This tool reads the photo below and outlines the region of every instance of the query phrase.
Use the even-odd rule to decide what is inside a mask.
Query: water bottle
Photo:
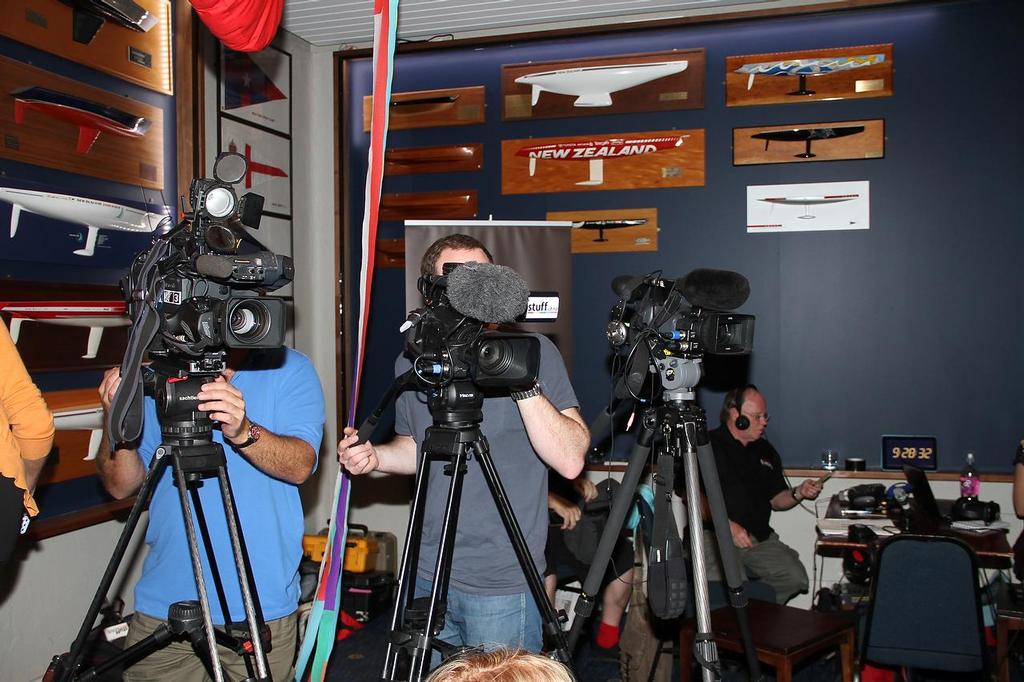
[[[960,474],[960,491],[961,497],[975,499],[979,496],[980,490],[980,480],[974,465],[974,453],[968,452],[966,456],[966,462]]]

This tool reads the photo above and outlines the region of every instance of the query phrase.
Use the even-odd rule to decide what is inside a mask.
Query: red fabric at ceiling
[[[284,0],[191,0],[191,4],[200,18],[210,30],[226,47],[243,52],[254,52],[262,50],[269,44],[276,34],[282,15]]]

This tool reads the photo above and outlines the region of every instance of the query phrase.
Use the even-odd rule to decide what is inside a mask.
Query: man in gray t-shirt
[[[589,438],[559,352],[547,338],[537,335],[541,343],[541,365],[537,387],[516,395],[518,400],[505,396],[484,399],[481,431],[488,440],[492,458],[538,569],[542,571],[547,529],[547,471],[549,467],[571,480],[581,472]],[[454,645],[519,647],[538,652],[542,644],[540,616],[477,462],[470,462],[465,478],[448,595],[448,611],[440,639]],[[389,473],[415,474],[424,432],[433,423],[423,393],[406,392],[396,402],[396,437],[388,443],[356,445],[356,430],[347,427],[338,449],[340,463],[353,475],[377,470]],[[416,587],[417,594],[429,592],[449,479],[443,475],[440,463],[431,467]],[[436,241],[424,255],[420,270],[426,274],[441,274],[444,263],[491,262],[491,256],[479,241],[464,235],[452,235]],[[399,357],[395,372],[403,372],[410,366],[408,358]]]

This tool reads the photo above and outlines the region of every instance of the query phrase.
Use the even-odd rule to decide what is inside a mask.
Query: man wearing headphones
[[[774,588],[777,602],[783,604],[799,593],[808,590],[808,576],[797,552],[783,543],[769,525],[771,512],[789,510],[804,500],[817,498],[823,486],[810,478],[791,488],[787,484],[779,454],[763,436],[769,420],[766,401],[755,385],[749,384],[726,393],[721,413],[721,425],[709,434],[715,457],[733,539],[745,578],[758,579]],[[709,578],[721,580],[717,563],[717,552],[709,550]],[[705,545],[714,548],[714,534],[705,532]]]

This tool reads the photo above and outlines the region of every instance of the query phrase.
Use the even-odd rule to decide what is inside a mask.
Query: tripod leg
[[[694,654],[702,669],[702,676],[705,682],[720,679],[720,666],[716,644],[711,629],[710,606],[703,539],[703,524],[699,503],[700,497],[696,453],[688,443],[682,448],[687,500],[688,526],[690,538],[697,625],[697,631],[694,646]],[[709,492],[708,497],[712,497],[713,493]]]
[[[419,644],[413,650],[410,668],[410,680],[421,680],[429,669],[433,648],[434,634],[439,616],[445,618],[447,609],[441,605],[446,604],[449,579],[459,516],[462,490],[466,466],[466,447],[458,447],[454,458],[450,459],[451,477],[439,542],[429,605]]]
[[[688,443],[696,444],[696,455],[704,485],[721,558],[722,572],[728,586],[730,602],[735,610],[745,653],[749,673],[752,680],[762,680],[760,667],[753,641],[746,608],[748,602],[739,568],[739,562],[729,529],[729,521],[712,448],[704,431],[698,434],[696,425],[689,422],[686,426]],[[693,544],[703,544],[701,539],[692,538]]]
[[[564,664],[569,662],[569,653],[564,635],[536,568],[521,529],[518,524],[504,488],[490,456],[489,448],[485,439],[481,438],[477,445],[477,456],[481,469],[522,569],[533,597],[541,614],[547,634],[554,637],[556,646],[553,657]]]
[[[154,489],[165,469],[167,461],[165,457],[153,456],[149,470],[138,493],[110,560],[106,568],[94,597],[87,611],[85,619],[69,652],[66,665],[60,673],[59,682],[66,682],[72,678],[80,663],[86,639],[93,626],[125,553],[143,511],[148,505]]]
[[[225,620],[225,626],[231,624],[231,617],[219,569],[202,506],[200,496],[197,488],[193,486],[189,490],[201,537],[209,564],[211,577]]]
[[[211,661],[212,672],[216,682],[224,682],[223,672],[220,663],[212,621],[210,615],[209,602],[205,584],[200,556],[188,498],[186,478],[182,469],[181,456],[175,451],[173,457],[173,468],[177,487],[195,580],[203,617],[204,630]],[[163,445],[157,450],[158,454],[165,449]]]
[[[225,465],[217,467],[217,476],[220,486],[229,536],[235,561],[237,575],[254,655],[258,680],[271,680],[271,675],[262,640],[262,624],[257,618],[254,602],[254,592],[250,588],[251,569],[248,563],[248,559],[242,549],[241,530],[238,524],[233,494]],[[226,612],[224,616],[226,621],[231,617]]]
[[[592,614],[595,599],[625,520],[633,501],[638,484],[643,475],[650,452],[654,431],[650,415],[645,414],[643,423],[636,439],[623,480],[609,513],[609,517],[596,550],[594,558],[583,584],[581,595],[575,608],[576,616],[567,638],[568,652],[574,652],[585,620]]]
[[[387,644],[383,679],[394,680],[398,672],[398,665],[402,642],[395,640],[404,624],[404,611],[410,607],[414,594],[415,576],[417,569],[419,548],[429,475],[429,461],[424,451],[420,455],[416,484],[402,556],[402,560],[398,575],[398,587],[390,625],[392,635]]]

